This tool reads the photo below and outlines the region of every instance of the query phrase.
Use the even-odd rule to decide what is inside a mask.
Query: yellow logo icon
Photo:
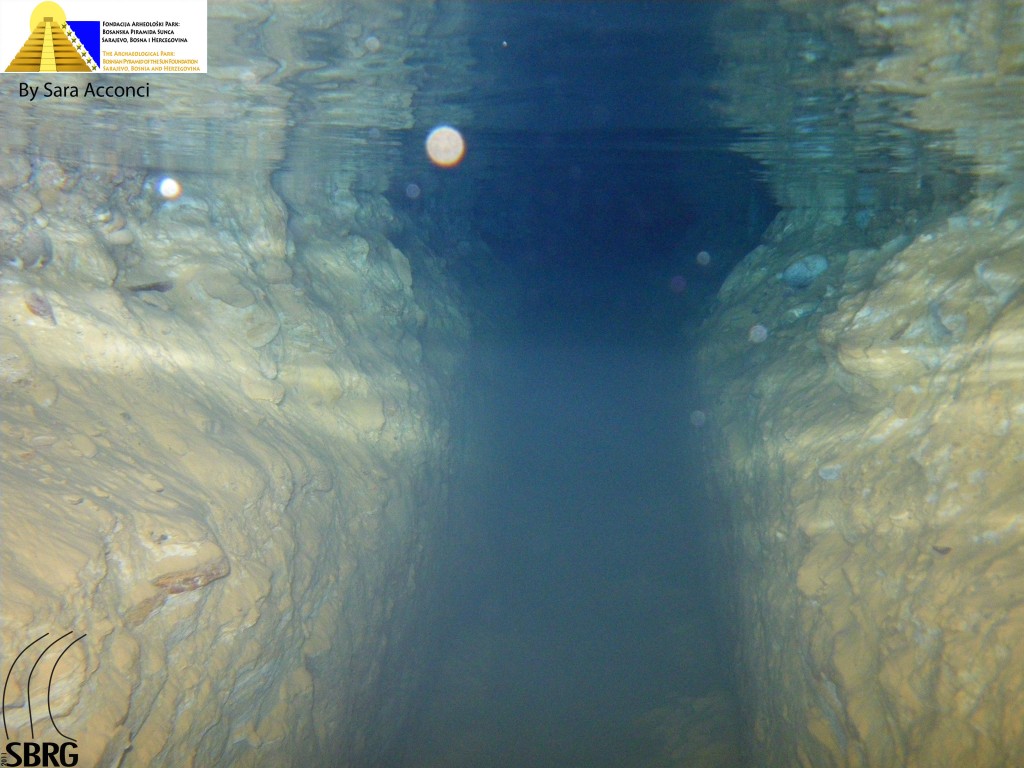
[[[39,4],[32,12],[30,20],[30,34],[24,45],[5,70],[9,72],[87,72],[95,70],[97,66],[86,49],[77,39],[74,32],[68,25],[64,11],[57,3],[48,0]]]

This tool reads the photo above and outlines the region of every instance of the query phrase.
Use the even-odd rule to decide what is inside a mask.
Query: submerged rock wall
[[[723,80],[730,120],[761,133],[742,147],[767,163],[779,200],[789,206],[726,283],[708,323],[701,357],[708,455],[718,496],[716,533],[727,564],[721,570],[753,765],[766,766],[1002,766],[1024,764],[1024,665],[1021,548],[1024,544],[1024,389],[1019,375],[1024,338],[1024,200],[1020,193],[1021,4],[977,1],[952,5],[878,3],[746,3],[723,27],[721,45],[733,54]],[[750,82],[768,82],[760,96]],[[765,34],[745,39],[747,26]]]
[[[372,91],[380,96],[401,79],[408,14],[370,4],[277,4],[268,4],[211,3],[211,38],[236,42],[211,51],[211,78],[180,78],[153,93],[171,112],[154,133],[132,112],[118,113],[124,146],[96,147],[54,129],[40,136],[41,117],[4,95],[5,144],[0,172],[0,504],[0,639],[6,671],[24,646],[49,633],[18,660],[3,702],[11,739],[58,739],[53,727],[78,740],[79,766],[371,765],[401,722],[414,672],[414,639],[431,548],[444,513],[445,473],[449,459],[448,398],[466,327],[430,254],[418,251],[415,264],[387,240],[389,209],[379,179],[355,194],[362,156],[331,178],[335,197],[314,211],[310,199],[282,200],[269,175],[289,152],[287,77],[317,65],[307,48],[318,40],[356,91],[366,82],[360,59],[374,52]],[[389,127],[408,125],[411,85],[384,109],[362,114],[370,127],[386,112]],[[58,654],[80,634],[55,669],[48,716],[45,684],[28,672],[39,651],[66,632],[73,632],[48,651],[40,667],[48,676]],[[47,118],[74,117],[80,127],[112,119],[74,102],[48,106]],[[233,125],[210,147],[217,123],[189,123],[190,108],[215,120],[215,100]],[[163,168],[182,184],[181,197],[165,200],[156,189]],[[237,115],[249,115],[248,138],[233,138]],[[178,146],[160,128],[181,128]],[[389,165],[366,164],[372,175]]]

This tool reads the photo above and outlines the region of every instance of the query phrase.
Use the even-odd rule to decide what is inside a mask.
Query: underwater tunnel
[[[326,768],[708,768],[999,767],[1024,764],[1022,521],[1024,287],[1024,2],[969,0],[956,4],[797,0],[783,2],[182,0],[209,52],[206,72],[153,75],[118,71],[95,20],[51,3],[4,4],[0,51],[14,66],[0,82],[0,645],[5,763],[95,766],[322,766]],[[91,73],[59,71],[56,51],[90,67]]]

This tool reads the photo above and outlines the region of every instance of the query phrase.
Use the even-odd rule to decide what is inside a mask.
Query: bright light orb
[[[429,134],[426,141],[426,151],[429,158],[435,165],[444,168],[455,167],[462,159],[465,152],[465,142],[460,132],[451,126],[443,125],[432,130]]]
[[[182,193],[182,186],[177,180],[171,177],[164,177],[157,183],[157,191],[165,200],[173,200],[178,198]]]

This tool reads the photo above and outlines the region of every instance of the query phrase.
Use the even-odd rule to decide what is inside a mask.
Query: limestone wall
[[[790,206],[723,287],[701,354],[709,462],[719,497],[719,540],[729,565],[722,569],[723,601],[730,609],[751,759],[759,766],[1002,766],[1024,764],[1024,666],[1022,585],[1024,414],[1020,368],[1024,337],[1024,212],[1020,190],[1021,4],[978,2],[956,4],[819,3],[749,4],[723,33],[722,44],[736,55],[725,77],[731,120],[763,132],[744,148],[768,162],[779,199]],[[771,42],[744,42],[742,19],[754,19]],[[750,85],[753,71],[763,79],[760,92]],[[762,94],[788,94],[773,104]]]
[[[294,92],[288,79],[316,65],[312,38],[347,71],[337,77],[388,102],[361,114],[366,125],[408,126],[412,87],[398,88],[413,10],[330,3],[317,5],[211,3],[211,38],[234,43],[211,47],[211,78],[173,78],[138,112],[106,112],[75,102],[28,111],[4,94],[0,211],[0,552],[0,644],[6,672],[23,646],[50,633],[19,660],[3,702],[11,739],[56,739],[52,726],[76,740],[82,766],[369,765],[401,721],[416,658],[414,639],[434,532],[443,517],[450,384],[466,331],[460,312],[444,300],[444,278],[427,253],[403,254],[387,238],[391,210],[380,193],[388,164],[367,166],[382,179],[356,189],[361,161],[309,182],[308,189],[334,189],[329,201],[288,194],[288,179],[272,187],[271,170],[297,151],[287,130]],[[66,632],[74,633],[47,652],[28,688],[28,667],[43,647]],[[182,183],[181,197],[165,200],[157,190],[164,174]],[[45,684],[58,652],[83,633],[55,668],[49,717]],[[380,52],[370,86],[360,61]],[[105,120],[116,122],[120,134],[90,133]]]

